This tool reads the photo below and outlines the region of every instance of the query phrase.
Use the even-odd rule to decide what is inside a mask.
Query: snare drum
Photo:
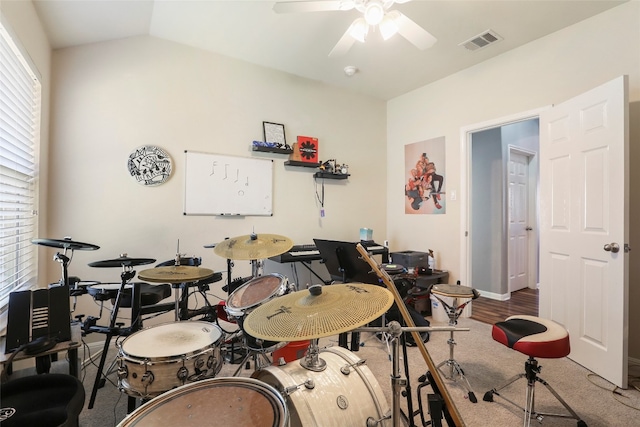
[[[288,279],[281,274],[275,273],[270,274],[254,278],[250,280],[232,292],[227,300],[225,309],[231,318],[240,319],[246,315],[254,308],[272,299],[285,294],[288,290]]]
[[[214,425],[227,426],[276,427],[288,427],[288,411],[283,398],[273,387],[252,378],[232,378],[213,378],[182,386],[168,392],[144,404],[127,416],[117,427],[150,427],[165,426],[198,427]]]
[[[120,346],[118,357],[118,387],[128,395],[145,399],[154,397],[173,388],[192,382],[215,376],[221,370],[223,359],[221,353],[222,333],[219,327],[211,323],[202,321],[185,321],[157,325],[137,332],[126,338]]]
[[[369,369],[365,366],[363,361],[353,353],[341,347],[332,347],[321,351],[320,356],[326,363],[326,369],[320,372],[316,372],[306,369],[296,361],[283,366],[270,366],[252,373],[252,377],[271,385],[287,396],[291,427],[332,426],[366,426],[368,419],[377,421],[390,414],[390,408],[379,384]],[[387,419],[375,425],[385,427],[391,426],[391,421]],[[314,384],[309,386],[304,385],[309,379]]]

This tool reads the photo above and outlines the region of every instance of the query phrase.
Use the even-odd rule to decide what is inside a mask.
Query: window
[[[0,315],[7,309],[9,292],[27,288],[36,284],[37,278],[37,249],[30,241],[36,237],[37,227],[37,170],[36,153],[40,138],[41,86],[40,81],[6,28],[0,22]]]

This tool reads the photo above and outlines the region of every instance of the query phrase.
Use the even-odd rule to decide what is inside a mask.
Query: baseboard
[[[478,291],[482,297],[485,297],[490,299],[502,301],[506,301],[510,299],[510,294],[501,294],[480,290],[478,290]]]

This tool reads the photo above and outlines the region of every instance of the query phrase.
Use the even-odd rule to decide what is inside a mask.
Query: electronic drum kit
[[[395,398],[391,409],[375,378],[362,359],[343,347],[318,348],[318,339],[350,331],[375,329],[381,331],[388,328],[361,328],[386,313],[394,302],[394,294],[382,286],[359,283],[335,284],[329,286],[313,285],[308,289],[294,291],[283,275],[269,274],[251,279],[232,292],[226,302],[222,302],[228,321],[238,323],[245,338],[248,350],[263,354],[291,343],[309,341],[309,347],[302,358],[283,361],[280,365],[258,366],[251,377],[216,377],[223,365],[223,330],[215,323],[200,321],[172,322],[153,326],[131,333],[120,343],[117,359],[118,388],[129,396],[142,399],[144,404],[129,413],[118,427],[137,426],[141,427],[169,424],[190,427],[210,424],[211,410],[215,409],[217,422],[262,427],[350,425],[355,426],[396,426],[399,408]],[[285,236],[252,234],[224,240],[214,247],[214,253],[224,258],[255,261],[284,253],[294,245]],[[181,283],[205,280],[215,275],[212,270],[196,266],[179,265],[178,260],[175,265],[142,270],[137,277],[151,283]],[[105,346],[114,334],[118,303],[121,293],[135,274],[132,267],[154,263],[156,259],[121,256],[115,259],[92,262],[89,266],[101,268],[119,267],[123,270]],[[97,246],[66,240],[37,239],[32,243],[72,250],[97,250]],[[89,408],[92,407],[108,348],[104,348]],[[448,330],[452,328],[423,328],[411,330]],[[399,324],[393,322],[398,337]]]

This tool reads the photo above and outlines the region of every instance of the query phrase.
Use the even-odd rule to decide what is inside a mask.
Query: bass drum
[[[161,324],[141,330],[129,336],[122,342],[117,359],[118,363],[118,388],[131,396],[145,399],[152,398],[173,388],[192,382],[215,376],[222,367],[221,343],[223,334],[218,326],[205,321],[186,321]]]
[[[254,372],[252,377],[271,385],[280,391],[283,395],[287,394],[290,422],[291,427],[366,426],[368,419],[379,420],[390,414],[390,408],[380,386],[371,372],[355,354],[341,347],[331,347],[320,352],[319,356],[326,362],[326,370],[318,372],[305,369],[298,361],[280,367],[270,366]],[[391,427],[391,420],[387,419],[380,422],[378,426]],[[312,379],[313,386],[307,387],[304,383]]]
[[[208,379],[176,388],[149,401],[125,417],[118,427],[152,427],[163,426],[198,427],[215,425],[226,426],[275,427],[289,427],[288,411],[283,398],[273,387],[252,378],[225,378]]]

